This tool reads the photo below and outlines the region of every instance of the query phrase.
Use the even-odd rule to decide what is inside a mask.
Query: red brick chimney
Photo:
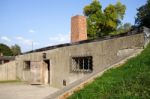
[[[76,42],[80,41],[88,39],[87,38],[87,32],[86,17],[85,16],[77,15],[75,17],[74,15],[71,19],[71,42]]]

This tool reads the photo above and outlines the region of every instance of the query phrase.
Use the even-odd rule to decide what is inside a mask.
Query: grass
[[[0,84],[5,83],[13,83],[22,82],[18,80],[6,80],[4,81],[0,81]]]
[[[105,72],[101,77],[97,77],[92,83],[85,86],[84,89],[82,89],[76,92],[71,96],[67,99],[150,99],[150,43],[147,48],[139,55],[136,57],[129,60],[123,65],[120,67],[111,69]]]

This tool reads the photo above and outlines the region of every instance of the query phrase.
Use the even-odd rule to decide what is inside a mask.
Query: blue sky
[[[70,20],[72,16],[77,15],[82,15],[83,9],[84,6],[91,3],[92,0],[40,0],[0,0],[0,43],[4,43],[10,46],[16,44],[20,45],[22,49],[23,52],[28,51],[32,49],[32,41],[33,43],[33,49],[39,48],[52,45],[63,43],[70,42]],[[125,16],[123,22],[129,22],[133,24],[134,24],[134,19],[136,15],[136,9],[140,7],[142,5],[146,3],[146,0],[119,0],[127,7]],[[103,9],[111,3],[114,4],[118,1],[116,0],[100,0],[101,6],[102,4]]]

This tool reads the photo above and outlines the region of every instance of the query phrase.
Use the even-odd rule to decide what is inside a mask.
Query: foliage
[[[103,27],[104,19],[105,18],[102,12],[101,8],[102,8],[100,4],[97,0],[94,0],[91,4],[84,7],[84,15],[87,16],[87,27],[88,37],[91,38],[96,38],[99,32],[101,32],[101,29],[103,28],[99,28],[100,26]]]
[[[85,87],[85,88],[78,91],[72,95],[69,99],[150,99],[150,43],[149,45],[141,54],[136,57],[129,60],[122,66],[117,68],[111,69],[107,71],[100,77],[99,77],[93,82]]]
[[[123,28],[125,31],[129,31],[131,29],[132,25],[129,23],[125,23],[123,27]]]
[[[115,5],[110,4],[109,6],[104,9],[104,11],[102,11],[102,7],[99,1],[97,0],[92,0],[94,1],[90,4],[84,7],[84,15],[87,16],[87,26],[88,38],[91,39],[104,36],[107,35],[109,35],[109,31],[110,32],[116,31],[117,27],[121,22],[121,20],[122,20],[125,13],[125,9],[126,9],[125,5],[121,4],[122,3],[118,1]]]
[[[121,25],[123,24],[120,24],[116,31],[111,32],[110,35],[115,35],[127,32],[132,29],[132,25],[129,23],[124,23],[126,24]]]
[[[3,53],[4,56],[12,56],[13,54],[11,50],[7,45],[0,43],[0,53]]]
[[[16,45],[11,46],[11,51],[12,51],[14,56],[19,55],[21,53],[21,49],[19,45],[15,44]]]
[[[145,26],[149,28],[150,28],[150,0],[147,0],[147,3],[139,8],[137,11],[138,11],[137,16],[135,23],[140,26]]]

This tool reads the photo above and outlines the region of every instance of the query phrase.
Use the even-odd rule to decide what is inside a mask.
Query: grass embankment
[[[88,85],[83,89],[82,89],[79,91],[74,93],[69,99],[150,99],[150,43],[149,45],[141,54],[136,57],[129,60],[122,66],[117,68],[111,69],[105,72],[102,76],[95,79],[95,81]]]

